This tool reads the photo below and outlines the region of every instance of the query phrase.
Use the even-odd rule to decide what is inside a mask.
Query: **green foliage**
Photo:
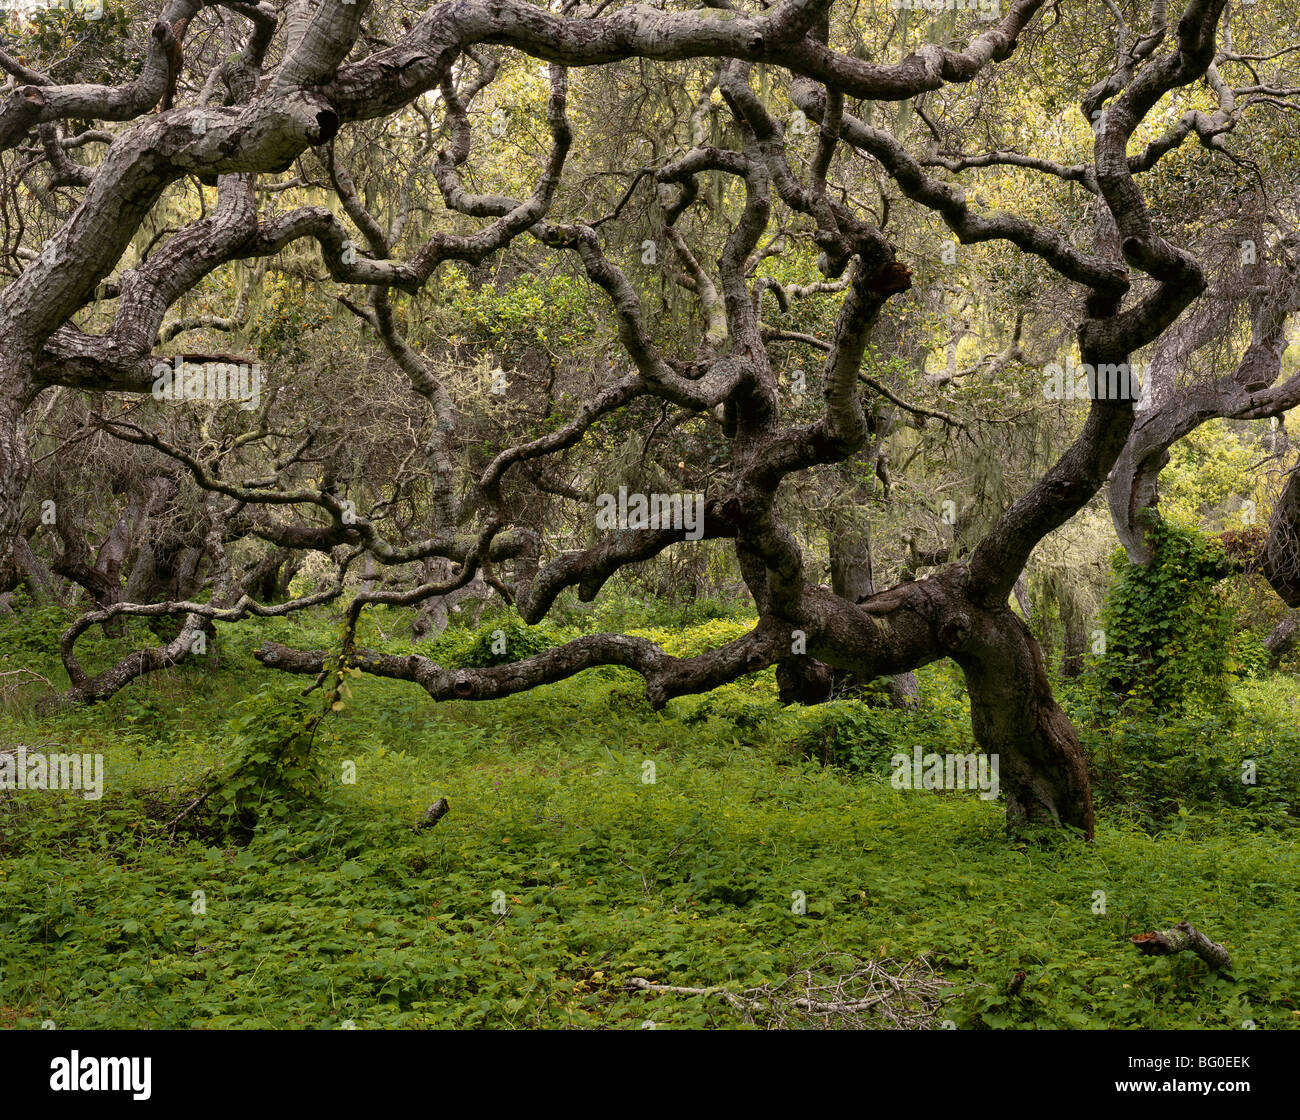
[[[119,701],[124,727],[124,736],[142,744],[148,744],[155,748],[171,749],[175,744],[170,735],[173,723],[172,713],[165,699],[156,692],[128,689],[123,692]]]
[[[943,669],[936,667],[928,672],[918,708],[898,709],[881,705],[874,694],[861,699],[839,699],[811,707],[788,709],[795,722],[790,734],[790,745],[795,755],[856,773],[888,777],[893,769],[890,761],[895,754],[969,752],[979,749],[971,744],[968,704],[963,696],[958,700],[943,681]]]
[[[793,743],[794,748],[807,757],[828,765],[842,766],[853,771],[882,774],[887,773],[889,756],[896,752],[894,736],[899,720],[890,717],[895,713],[867,706],[857,701],[834,701],[814,707],[805,719],[805,728]]]
[[[616,587],[603,593],[596,604],[582,604],[571,594],[562,596],[549,616],[561,625],[572,626],[587,632],[627,632],[632,629],[682,629],[721,619],[746,619],[753,622],[752,605],[746,600],[700,597],[678,600],[639,596]]]
[[[282,358],[290,362],[302,362],[309,356],[304,341],[310,333],[321,330],[333,320],[333,305],[318,288],[297,283],[281,274],[265,278],[259,290],[259,297],[249,323],[249,338],[258,353],[266,357]]]
[[[0,4],[0,28],[16,36],[19,45],[18,62],[42,71],[57,83],[90,82],[117,84],[125,66],[134,64],[131,40],[132,14],[126,6],[98,0],[62,0],[63,3],[40,7]]]
[[[323,772],[313,753],[321,717],[302,696],[279,687],[266,687],[242,702],[239,713],[228,722],[227,733],[236,748],[233,761],[209,783],[204,795],[209,813],[215,815],[229,835],[250,834],[253,829],[275,819],[284,819],[319,801],[323,785]]]
[[[1102,727],[1082,726],[1080,738],[1088,760],[1096,804],[1104,814],[1130,820],[1144,829],[1184,830],[1193,816],[1231,807],[1242,826],[1293,830],[1300,821],[1300,737],[1293,726],[1287,726],[1256,712],[1249,718],[1226,719],[1207,714],[1178,717],[1149,716],[1139,719],[1119,716]]]
[[[772,720],[780,707],[770,696],[755,696],[740,688],[730,687],[712,691],[702,697],[696,705],[685,712],[681,718],[689,727],[714,718],[739,732],[751,732]]]
[[[553,629],[545,624],[531,628],[515,616],[504,616],[480,624],[470,645],[460,656],[458,667],[485,667],[522,661],[557,645]]]
[[[1268,669],[1270,655],[1262,637],[1254,631],[1235,629],[1232,649],[1237,659],[1237,670],[1241,676],[1249,678],[1259,678],[1265,675]]]
[[[1193,528],[1154,518],[1149,524],[1148,535],[1153,558],[1147,566],[1130,564],[1121,549],[1112,560],[1113,583],[1101,614],[1106,649],[1088,667],[1099,711],[1109,714],[1135,705],[1159,713],[1177,713],[1193,701],[1218,709],[1227,704],[1229,679],[1237,665],[1232,653],[1233,621],[1218,584],[1232,571],[1220,544]]]
[[[884,778],[892,752],[968,750],[970,729],[955,670],[943,664],[921,669],[922,708],[906,713],[843,700],[810,708],[779,706],[770,670],[654,712],[629,703],[641,681],[625,669],[600,670],[500,702],[433,704],[405,683],[352,677],[353,696],[309,737],[320,704],[296,681],[269,688],[245,651],[257,628],[234,625],[216,673],[180,675],[160,686],[128,743],[116,703],[4,731],[7,741],[51,739],[105,752],[106,797],[97,803],[51,792],[0,801],[0,1022],[17,1027],[203,1029],[244,1028],[533,1028],[744,1027],[722,1001],[628,991],[627,979],[739,989],[785,978],[804,957],[833,947],[903,960],[925,955],[954,986],[943,1013],[962,1029],[1037,1028],[1293,1028],[1300,1024],[1300,949],[1292,932],[1300,895],[1300,740],[1285,715],[1300,699],[1293,681],[1280,677],[1234,685],[1243,713],[1238,721],[1132,719],[1116,732],[1113,758],[1101,730],[1084,735],[1097,783],[1100,822],[1096,843],[1008,844],[1001,806],[969,794],[894,790]],[[1126,937],[1185,917],[1230,947],[1232,974],[1212,977],[1195,958],[1140,959]],[[653,632],[672,649],[695,649],[745,630],[748,619]],[[323,617],[276,623],[285,642],[322,645],[334,635]],[[209,772],[228,778],[224,791],[169,829]],[[434,830],[410,828],[440,795],[452,809]],[[430,646],[450,650],[480,635],[453,627]],[[1019,996],[1006,996],[1007,979],[1021,968],[1029,974]],[[1239,782],[1243,757],[1259,767],[1254,790]],[[173,746],[165,753],[137,746],[150,733]],[[1107,892],[1107,914],[1093,913],[1094,891]],[[806,914],[792,911],[792,892],[805,892]],[[356,784],[331,779],[353,762]]]
[[[55,603],[33,600],[23,587],[14,591],[10,604],[11,613],[0,615],[0,646],[3,650],[3,660],[7,662],[12,658],[23,665],[44,664],[57,654],[61,633],[71,624],[72,616],[68,611]]]
[[[600,307],[591,285],[568,276],[526,274],[517,278],[500,292],[490,283],[474,287],[460,269],[448,268],[443,276],[440,294],[456,311],[466,341],[489,343],[507,356],[538,345],[564,350],[590,343],[602,334]]]
[[[1198,427],[1170,448],[1170,461],[1160,475],[1161,503],[1168,516],[1221,523],[1224,527],[1241,524],[1240,517],[1243,499],[1256,497],[1258,460],[1269,452],[1254,438],[1249,438],[1233,430],[1231,421],[1215,419]]]
[[[675,658],[696,656],[742,637],[753,629],[754,618],[714,618],[703,622],[675,627],[651,626],[643,627],[629,627],[626,632],[631,635],[644,637],[658,645]]]

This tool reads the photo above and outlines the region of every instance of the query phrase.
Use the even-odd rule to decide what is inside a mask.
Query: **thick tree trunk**
[[[300,571],[303,565],[302,556],[294,555],[281,567],[277,589],[277,595],[280,602],[291,598],[291,584],[293,579]]]
[[[292,577],[292,570],[286,573],[286,569],[295,568],[297,554],[286,548],[276,548],[256,563],[242,580],[245,591],[259,601],[266,604],[275,603],[287,598],[287,586]]]
[[[88,541],[87,512],[85,504],[60,481],[53,494],[56,511],[55,528],[60,550],[53,562],[53,571],[87,591],[97,609],[104,609],[122,601],[120,567],[112,563],[114,555],[119,549],[123,550],[121,525],[128,519],[125,513],[114,526],[100,551],[100,560],[93,561]],[[124,619],[119,617],[106,620],[102,627],[105,636],[111,638],[123,637],[126,632]]]
[[[479,612],[492,595],[492,589],[481,577],[477,576],[467,584],[445,595],[431,597],[424,601],[412,627],[412,639],[418,642],[442,633],[450,622],[451,612],[460,609],[459,605],[464,602],[477,600],[476,612],[473,616],[472,625],[476,625]],[[450,563],[443,557],[426,564],[425,578],[430,581],[450,578],[452,569]]]
[[[905,583],[877,595],[854,616],[835,603],[811,601],[807,606],[817,614],[826,640],[848,655],[846,666],[888,673],[948,656],[962,668],[970,695],[972,731],[983,752],[998,757],[1000,790],[1006,798],[1008,831],[1014,833],[1027,824],[1057,824],[1076,828],[1089,839],[1093,832],[1093,810],[1086,762],[1073,727],[1053,698],[1039,647],[1028,627],[1009,606],[986,607],[972,601],[963,568],[956,567],[917,583]],[[818,643],[817,656],[837,657]]]
[[[1268,582],[1289,607],[1300,607],[1300,462],[1292,469],[1274,508],[1269,527],[1263,562],[1263,572]]]
[[[838,527],[830,532],[828,541],[832,590],[835,594],[852,602],[862,602],[875,593],[874,577],[870,544],[869,530],[864,526],[860,528]]]
[[[823,703],[832,697],[836,675],[829,665],[808,657],[794,657],[778,663],[776,671],[779,701],[784,705],[792,704],[813,705]]]
[[[1277,670],[1283,656],[1295,646],[1297,638],[1300,637],[1300,615],[1295,611],[1288,611],[1271,632],[1264,643],[1269,654],[1268,667],[1272,670]]]
[[[0,379],[0,591],[12,590],[22,578],[15,557],[16,543],[20,535],[20,519],[23,495],[31,470],[31,463],[22,415],[26,402],[26,379],[7,371]]]
[[[892,676],[887,690],[893,707],[903,709],[910,709],[918,706],[920,702],[920,692],[919,683],[914,673],[908,672]]]
[[[201,569],[204,558],[203,549],[185,545],[179,538],[170,535],[164,539],[146,542],[142,547],[127,582],[124,600],[133,603],[147,603],[170,599],[176,600],[189,598],[202,587]]]
[[[362,556],[362,591],[368,594],[375,590],[380,576],[380,570],[372,554],[368,552]]]
[[[972,727],[977,741],[986,753],[998,756],[1001,791],[1005,794],[1008,832],[1015,832],[1024,824],[1064,825],[1077,828],[1089,839],[1093,836],[1093,810],[1086,761],[1073,727],[1052,696],[1038,645],[1025,624],[1009,610],[971,614],[973,621],[962,651],[954,656],[964,671],[970,695]]]

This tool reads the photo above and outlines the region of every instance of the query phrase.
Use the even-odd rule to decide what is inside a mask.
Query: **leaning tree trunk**
[[[804,609],[814,620],[818,635],[809,652],[838,666],[877,674],[894,673],[949,657],[963,670],[970,698],[972,731],[979,748],[998,759],[999,788],[1006,801],[1008,831],[1014,833],[1028,823],[1070,826],[1089,839],[1093,832],[1093,810],[1086,762],[1074,729],[1054,700],[1038,644],[1024,621],[1006,604],[989,599],[982,589],[972,593],[965,566],[954,566],[923,580],[899,584],[855,608],[830,594],[812,589],[805,595]]]
[[[1264,642],[1265,647],[1269,654],[1268,664],[1269,670],[1277,670],[1283,657],[1294,647],[1300,635],[1300,615],[1295,611],[1288,611],[1277,624]]]
[[[967,634],[958,636],[954,656],[964,673],[970,695],[972,728],[977,741],[986,753],[998,756],[1000,786],[1006,802],[1008,831],[1015,831],[1023,824],[1067,825],[1078,829],[1089,839],[1093,833],[1093,810],[1086,762],[1074,729],[1053,698],[1039,647],[1026,625],[1009,610],[968,612],[971,623]]]
[[[62,596],[52,574],[42,560],[33,551],[28,540],[20,535],[15,540],[14,555],[16,567],[20,580],[26,584],[29,593],[37,602],[62,603]]]
[[[1263,560],[1263,572],[1268,582],[1289,607],[1300,607],[1300,461],[1292,469],[1274,507],[1270,522]]]

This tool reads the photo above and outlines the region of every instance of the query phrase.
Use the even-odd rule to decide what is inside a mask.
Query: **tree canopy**
[[[1074,727],[1054,699],[1035,627],[1047,602],[1076,648],[1099,599],[1108,515],[1131,564],[1149,568],[1161,553],[1160,474],[1208,422],[1255,423],[1272,462],[1288,455],[1283,418],[1300,400],[1300,373],[1287,355],[1298,259],[1296,12],[1252,4],[1020,0],[980,7],[789,0],[772,3],[285,0],[97,3],[9,12],[0,64],[9,79],[0,104],[0,346],[0,589],[58,598],[69,580],[90,604],[59,641],[69,705],[103,700],[141,675],[195,656],[225,623],[331,606],[343,626],[335,649],[302,649],[267,638],[257,655],[265,668],[339,681],[354,670],[410,682],[434,699],[490,700],[610,664],[636,670],[654,706],[775,666],[783,698],[815,703],[843,676],[887,681],[897,704],[908,703],[911,670],[947,657],[963,670],[977,742],[1000,759],[1009,821],[1094,829],[1088,772]],[[732,578],[758,619],[742,637],[678,657],[646,638],[612,631],[452,669],[419,654],[417,641],[470,596],[497,596],[534,625],[566,594],[590,603],[612,579],[656,570],[662,583]],[[1300,484],[1292,474],[1276,494],[1238,495],[1243,539],[1196,570],[1260,570],[1289,606],[1300,606]],[[80,638],[147,619],[158,642],[94,674],[77,658]],[[367,608],[421,607],[407,652],[366,649],[356,635]],[[1260,505],[1277,498],[1267,530],[1253,528]]]

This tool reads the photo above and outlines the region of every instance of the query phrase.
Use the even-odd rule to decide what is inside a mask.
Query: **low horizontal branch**
[[[646,699],[657,709],[675,696],[706,691],[774,664],[790,651],[791,633],[788,628],[763,625],[734,641],[700,655],[678,659],[646,639],[618,634],[587,635],[518,662],[482,668],[444,669],[426,657],[414,654],[396,655],[361,649],[352,652],[348,664],[372,675],[417,683],[435,700],[492,700],[571,677],[586,669],[610,665],[629,667],[646,678]],[[253,654],[265,666],[287,672],[316,675],[339,655],[326,650],[298,650],[269,640]]]

